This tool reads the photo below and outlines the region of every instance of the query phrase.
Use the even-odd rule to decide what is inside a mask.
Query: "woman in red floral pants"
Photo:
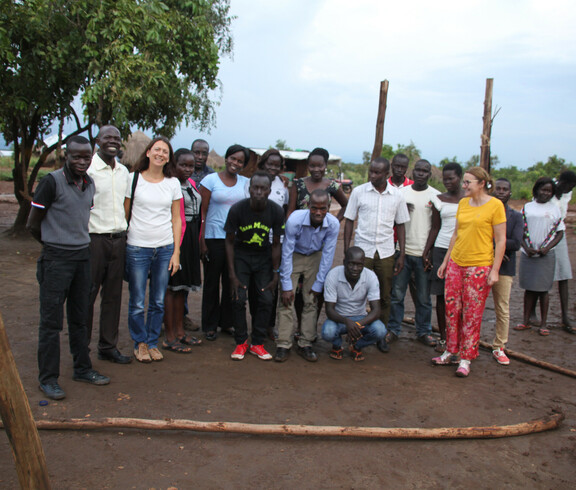
[[[445,279],[445,291],[447,336],[446,351],[440,356],[432,359],[433,364],[440,365],[459,364],[455,375],[462,377],[468,376],[470,369],[470,362],[478,356],[478,348],[481,324],[486,299],[493,284],[498,281],[498,274],[505,250],[506,236],[506,218],[504,206],[501,201],[490,196],[488,192],[493,186],[491,178],[485,170],[479,167],[470,168],[464,175],[463,186],[467,194],[460,202],[458,207],[456,227],[446,256],[438,271],[438,276]],[[460,362],[456,360],[460,353]]]

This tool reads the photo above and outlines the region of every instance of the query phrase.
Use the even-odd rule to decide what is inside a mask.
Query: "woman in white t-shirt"
[[[457,162],[449,162],[442,169],[443,182],[446,192],[433,197],[431,201],[433,205],[432,212],[432,224],[429,235],[423,254],[426,269],[432,271],[429,277],[430,283],[430,294],[436,296],[436,307],[437,321],[441,338],[436,347],[436,351],[444,353],[446,346],[446,332],[445,299],[444,295],[445,281],[437,276],[437,272],[445,257],[456,225],[456,215],[459,203],[465,194],[462,188],[463,169]]]
[[[513,329],[518,330],[530,329],[530,314],[540,299],[541,323],[538,330],[540,335],[546,336],[550,333],[547,324],[547,315],[549,303],[549,292],[553,285],[555,266],[555,257],[554,248],[564,235],[565,225],[561,218],[561,213],[559,208],[550,201],[556,190],[553,180],[547,177],[540,177],[535,183],[533,189],[534,200],[525,204],[522,211],[524,222],[524,236],[520,258],[519,277],[519,286],[525,290],[524,299],[524,323],[518,325]]]
[[[130,175],[125,202],[125,210],[129,224],[127,237],[126,264],[130,295],[128,318],[129,330],[134,343],[134,355],[139,362],[161,361],[164,357],[157,347],[164,314],[164,299],[170,275],[174,275],[180,269],[180,246],[181,230],[180,203],[182,193],[178,179],[174,177],[174,160],[173,151],[168,139],[160,136],[153,139],[146,148],[141,158]],[[149,289],[148,312],[145,316],[145,299],[148,280],[150,285]]]

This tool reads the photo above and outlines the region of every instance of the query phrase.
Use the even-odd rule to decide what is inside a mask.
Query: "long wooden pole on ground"
[[[377,120],[375,138],[375,142],[372,154],[371,160],[373,160],[381,155],[383,144],[384,125],[387,102],[387,95],[389,83],[387,79],[381,82]]]
[[[201,432],[237,433],[257,435],[284,435],[299,436],[398,439],[463,439],[498,438],[516,436],[556,429],[564,418],[564,414],[556,413],[531,421],[512,425],[496,426],[451,428],[398,428],[300,425],[239,423],[233,422],[206,422],[178,419],[157,420],[125,418],[43,420],[37,421],[37,428],[58,430],[67,429],[77,430],[130,428],[152,430],[187,430]]]
[[[576,371],[571,370],[545,361],[540,360],[522,353],[511,350],[506,348],[505,352],[509,357],[552,371],[572,377],[576,378]],[[479,344],[481,347],[492,351],[492,345],[484,341],[480,341]]]
[[[490,153],[491,139],[492,117],[492,104],[493,82],[493,78],[488,78],[486,81],[486,87],[484,104],[483,125],[483,130],[481,138],[480,166],[490,173]]]
[[[2,317],[0,314],[0,364],[0,415],[10,441],[15,460],[17,473],[21,488],[42,490],[51,488],[44,453],[34,419],[13,358]]]

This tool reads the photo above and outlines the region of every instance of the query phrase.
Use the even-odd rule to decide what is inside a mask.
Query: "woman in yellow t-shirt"
[[[456,376],[467,377],[470,370],[470,362],[477,357],[482,317],[486,300],[492,285],[498,281],[500,266],[504,255],[506,240],[506,218],[504,206],[500,200],[492,197],[488,193],[493,185],[490,175],[481,167],[473,167],[464,174],[463,184],[466,194],[459,204],[456,219],[456,226],[445,258],[437,273],[439,278],[445,278],[445,292],[447,335],[446,350],[441,356],[431,359],[434,365],[447,365],[457,363],[457,353],[461,354]]]

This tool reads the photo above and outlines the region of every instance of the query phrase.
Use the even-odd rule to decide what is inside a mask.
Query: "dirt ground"
[[[453,368],[431,366],[432,350],[416,341],[413,327],[405,326],[400,339],[387,355],[369,347],[366,362],[354,364],[348,357],[339,362],[328,359],[329,345],[318,340],[319,363],[310,364],[295,354],[285,363],[264,362],[250,356],[240,363],[229,360],[234,340],[226,335],[196,348],[190,356],[168,353],[162,363],[119,365],[93,359],[94,367],[112,378],[111,385],[99,387],[73,382],[71,358],[66,347],[67,333],[62,333],[61,382],[68,398],[39,407],[44,397],[38,389],[36,357],[38,314],[38,291],[34,271],[40,246],[31,239],[13,239],[0,234],[0,307],[20,374],[35,419],[125,417],[155,419],[180,418],[204,421],[228,421],[253,423],[435,428],[516,424],[544,416],[558,409],[567,417],[558,430],[519,437],[488,440],[439,440],[431,441],[375,440],[196,433],[179,431],[113,430],[87,431],[40,431],[53,488],[135,488],[139,489],[196,488],[502,488],[573,489],[576,484],[576,379],[513,360],[508,367],[498,365],[485,350],[472,365],[472,373],[466,380],[455,377]],[[553,329],[549,337],[540,337],[535,329],[519,332],[511,330],[509,348],[576,371],[576,338],[559,328],[558,291],[552,291],[549,319]],[[18,483],[8,438],[0,434],[0,488],[16,488]],[[12,222],[17,208],[9,198],[0,199],[0,233]],[[495,314],[490,298],[484,317],[482,340],[492,341]],[[127,297],[125,293],[119,348],[127,354],[131,349],[126,321]],[[511,325],[521,320],[522,293],[515,285],[512,295]],[[200,293],[190,296],[191,317],[199,320]],[[569,227],[572,264],[576,264],[574,222]],[[340,241],[336,262],[342,260],[342,245]],[[12,192],[2,184],[0,194]],[[572,306],[571,316],[576,323],[576,312]],[[576,291],[571,283],[573,306]],[[408,300],[407,316],[413,309]]]

